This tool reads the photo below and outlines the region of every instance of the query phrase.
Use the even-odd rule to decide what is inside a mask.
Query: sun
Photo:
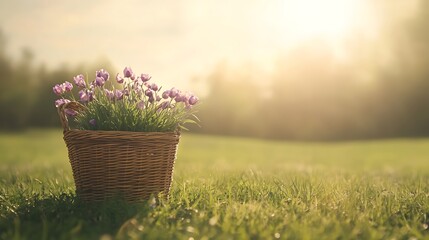
[[[301,40],[316,37],[334,41],[344,37],[351,31],[356,21],[357,13],[358,9],[357,0],[282,0],[281,9],[280,25],[285,35],[290,39]]]

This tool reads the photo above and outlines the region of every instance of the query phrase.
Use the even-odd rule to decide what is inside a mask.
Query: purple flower
[[[147,89],[146,91],[145,89],[145,95],[149,97],[152,97],[153,99],[153,93],[151,89]]]
[[[91,91],[87,90],[82,90],[78,92],[80,100],[80,101],[84,103],[85,103],[89,102],[93,100],[93,93]]]
[[[189,98],[189,100],[188,101],[190,105],[196,105],[194,104],[198,103],[199,100],[198,97],[197,97],[193,95]]]
[[[68,103],[71,101],[67,99],[59,99],[55,101],[55,105],[57,108],[63,105],[64,104]]]
[[[142,79],[138,79],[136,80],[135,80],[133,84],[133,88],[137,90],[138,91],[140,90],[143,84],[144,83],[140,80]]]
[[[175,101],[178,102],[186,102],[186,100],[187,100],[185,95],[180,93],[175,97]]]
[[[150,95],[148,101],[151,103],[153,103],[155,100],[152,94],[151,97]]]
[[[158,85],[154,83],[152,83],[149,88],[150,88],[154,91],[157,91],[158,89]]]
[[[116,77],[116,81],[121,84],[124,82],[124,78],[119,75],[119,73],[117,73]]]
[[[171,98],[175,98],[179,93],[180,91],[177,89],[173,87],[170,91],[169,95]]]
[[[91,119],[90,121],[89,119],[89,124],[93,126],[97,125],[96,124],[96,120],[95,119]]]
[[[102,77],[98,77],[98,75],[95,79],[95,85],[100,87],[104,85],[105,83],[105,79]]]
[[[73,117],[77,115],[77,112],[75,110],[69,109],[65,109],[66,116],[67,115]]]
[[[161,97],[157,95],[156,97],[156,101],[160,101],[162,98]]]
[[[143,100],[139,101],[137,104],[137,108],[141,109],[139,110],[144,110],[145,108],[145,104]]]
[[[170,92],[170,90],[167,90],[162,93],[162,98],[166,99],[169,98]]]
[[[106,70],[102,69],[98,70],[100,71],[96,71],[96,77],[100,77],[104,79],[104,81],[107,81],[108,80],[110,75],[109,74]]]
[[[64,88],[65,92],[70,92],[73,88],[73,86],[70,82],[66,81],[66,82],[61,85],[63,85],[62,87]]]
[[[132,69],[129,67],[125,67],[124,71],[123,69],[124,77],[129,78],[134,75]]]
[[[105,93],[107,97],[109,100],[113,100],[115,96],[113,91],[112,91],[105,89]]]
[[[60,95],[64,94],[65,90],[65,88],[63,88],[63,84],[59,85],[60,84],[56,84],[53,88],[53,91],[55,94],[60,96]]]
[[[136,78],[135,74],[133,73],[130,78],[131,80],[135,80]]]
[[[115,89],[114,92],[115,98],[116,100],[120,100],[123,99],[123,92],[121,90]]]
[[[84,77],[81,73],[80,75],[78,75],[73,78],[75,83],[78,87],[86,87],[86,83],[84,79]]]
[[[146,82],[150,80],[151,78],[152,77],[148,74],[141,74],[141,80],[144,82]]]

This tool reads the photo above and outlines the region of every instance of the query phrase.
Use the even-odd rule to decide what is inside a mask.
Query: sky
[[[314,38],[321,38],[330,42],[341,53],[341,43],[351,32],[364,29],[369,33],[376,31],[373,14],[363,1],[353,0],[251,0],[237,0],[233,1],[221,0],[134,0],[121,1],[111,0],[95,0],[91,1],[75,0],[56,1],[46,0],[1,0],[0,5],[0,26],[7,38],[7,49],[12,56],[17,57],[23,47],[28,47],[34,52],[36,62],[44,63],[52,67],[59,66],[65,63],[72,64],[93,62],[98,59],[106,58],[119,70],[126,66],[131,66],[135,71],[149,73],[157,80],[178,86],[186,86],[192,78],[204,77],[220,63],[226,62],[232,65],[249,64],[262,71],[271,71],[276,58],[305,41]]]

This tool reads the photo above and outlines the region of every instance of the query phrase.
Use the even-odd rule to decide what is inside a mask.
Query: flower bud
[[[84,77],[81,73],[80,75],[78,75],[73,78],[75,83],[78,87],[82,87],[82,88],[86,87],[86,83],[84,79]]]
[[[150,80],[151,78],[152,77],[148,74],[141,74],[141,80],[144,82],[146,82]]]
[[[153,93],[151,89],[147,89],[146,91],[145,89],[145,95],[149,97],[152,97],[153,99]]]
[[[62,83],[61,85],[57,84],[53,87],[53,91],[56,95],[60,95],[64,94],[65,90],[65,88],[64,90]]]
[[[187,102],[186,96],[183,94],[179,93],[175,98],[175,101],[178,102]]]
[[[67,99],[59,99],[55,101],[55,105],[57,108],[63,105],[64,104],[68,103],[71,101]]]
[[[102,69],[98,70],[100,71],[96,71],[96,77],[100,77],[104,79],[104,81],[107,81],[108,80],[110,75],[109,74],[106,70]]]
[[[173,87],[170,91],[169,96],[171,97],[169,98],[174,98],[179,94],[179,90]]]
[[[148,101],[151,103],[153,103],[155,100],[152,94],[151,97],[150,95]]]
[[[115,89],[114,93],[115,97],[116,100],[120,100],[123,99],[123,92],[121,90]]]
[[[158,85],[154,83],[153,82],[150,86],[150,87],[153,91],[157,91],[158,89]]]
[[[117,73],[116,77],[116,81],[121,84],[124,82],[124,78],[119,75],[119,73]]]
[[[73,85],[69,82],[67,81],[61,85],[64,85],[62,86],[65,91],[65,92],[69,92],[73,89]]]
[[[129,78],[133,75],[134,75],[132,69],[129,67],[125,67],[124,71],[123,69],[124,77]]]
[[[87,90],[82,90],[78,92],[80,100],[80,101],[84,103],[85,103],[89,102],[93,100],[93,93],[91,91]]]
[[[169,98],[170,92],[170,90],[167,90],[162,93],[162,98],[166,99]]]
[[[100,87],[104,85],[105,83],[105,81],[103,77],[96,77],[95,81],[95,85]]]
[[[113,91],[112,91],[105,89],[105,93],[107,97],[109,100],[113,100],[115,96]]]
[[[198,103],[199,100],[198,97],[197,97],[193,95],[189,98],[189,100],[188,101],[190,105],[194,105]]]

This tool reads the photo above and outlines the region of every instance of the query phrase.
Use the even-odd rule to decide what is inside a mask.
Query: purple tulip
[[[143,84],[142,80],[140,79],[136,79],[138,80],[135,80],[133,84],[133,88],[137,90],[140,90]]]
[[[170,91],[169,96],[171,97],[169,98],[174,98],[178,95],[180,91],[177,89],[173,87]]]
[[[145,91],[145,95],[149,97],[152,97],[153,99],[153,93],[151,89],[148,89]]]
[[[150,95],[148,101],[151,103],[153,103],[155,100],[152,94],[151,97]]]
[[[133,73],[130,78],[130,79],[134,81],[136,78],[135,74]]]
[[[87,90],[82,90],[78,92],[80,100],[80,101],[84,103],[85,103],[89,102],[93,100],[93,93],[91,91]]]
[[[157,95],[156,97],[156,101],[160,101],[162,98],[161,97]]]
[[[116,77],[116,81],[121,84],[124,82],[124,78],[119,75],[119,73],[117,73]]]
[[[140,100],[137,104],[137,108],[141,109],[139,110],[144,110],[145,108],[145,104],[143,100],[141,102]]]
[[[144,82],[146,82],[150,80],[151,78],[152,77],[148,74],[141,74],[141,80]]]
[[[124,77],[129,78],[134,75],[132,69],[129,67],[125,67],[124,71],[123,69]]]
[[[100,71],[96,71],[96,77],[100,77],[104,79],[104,81],[107,81],[108,80],[110,76],[108,72],[106,70],[102,69],[98,70]]]
[[[59,99],[55,101],[55,105],[57,108],[63,105],[64,104],[68,103],[71,101],[67,99]]]
[[[186,102],[187,100],[185,95],[180,93],[175,97],[175,101],[178,102]]]
[[[66,116],[67,115],[73,117],[77,115],[77,112],[75,110],[69,109],[65,109]]]
[[[157,84],[153,83],[150,85],[150,87],[153,91],[157,91],[159,88]]]
[[[190,105],[194,105],[198,103],[199,100],[198,97],[197,97],[193,95],[189,98],[189,100],[188,101]]]
[[[53,92],[57,95],[59,96],[63,94],[64,94],[65,90],[65,88],[63,88],[63,84],[59,85],[60,84],[56,84],[53,88]]]
[[[96,120],[95,119],[91,119],[90,121],[89,119],[89,124],[93,126],[97,125],[96,124]]]
[[[169,98],[170,92],[170,90],[167,90],[162,93],[162,98],[166,99]]]
[[[82,88],[86,87],[86,83],[84,79],[84,77],[81,73],[80,75],[78,75],[73,78],[75,83],[78,87],[82,87]]]
[[[120,100],[123,99],[123,92],[121,90],[115,89],[114,92],[115,98],[116,100]]]
[[[113,91],[112,91],[105,89],[105,93],[107,97],[109,100],[113,100],[115,96]]]
[[[65,92],[70,92],[73,88],[73,86],[70,82],[66,81],[66,82],[61,85],[63,85],[62,87],[64,88]]]
[[[105,83],[105,79],[102,77],[98,77],[98,75],[95,79],[95,85],[100,87],[104,85]]]

